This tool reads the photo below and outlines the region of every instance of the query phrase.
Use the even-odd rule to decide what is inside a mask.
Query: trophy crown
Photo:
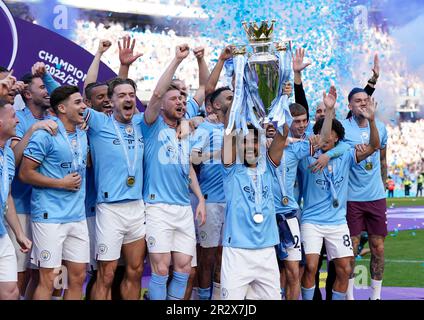
[[[270,27],[268,24],[268,20],[263,20],[258,28],[258,25],[254,22],[249,22],[251,23],[244,22],[242,23],[245,31],[248,37],[250,42],[267,42],[271,41],[272,37],[272,34],[274,30],[274,23],[277,21],[272,19]]]

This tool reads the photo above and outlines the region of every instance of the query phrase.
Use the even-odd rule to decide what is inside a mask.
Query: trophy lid
[[[277,21],[272,19],[270,27],[268,24],[268,20],[263,20],[258,28],[258,25],[254,22],[249,22],[251,23],[244,22],[242,23],[245,31],[249,39],[249,42],[253,43],[262,42],[270,42],[272,39],[274,28],[274,23]]]

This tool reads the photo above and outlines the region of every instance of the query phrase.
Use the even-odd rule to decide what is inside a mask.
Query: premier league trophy
[[[233,64],[235,76],[235,85],[233,105],[231,111],[227,131],[227,135],[234,129],[241,130],[247,135],[247,122],[251,123],[260,130],[262,130],[262,124],[273,121],[280,130],[285,122],[291,122],[291,117],[288,105],[288,96],[283,94],[284,84],[290,80],[292,55],[291,48],[291,41],[273,42],[274,21],[273,19],[270,26],[267,21],[263,21],[259,27],[255,22],[251,23],[243,22],[244,29],[248,37],[251,49],[248,53],[245,45],[233,46]]]

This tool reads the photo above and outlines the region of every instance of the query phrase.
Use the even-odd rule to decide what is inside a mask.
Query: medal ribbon
[[[134,133],[135,147],[133,161],[131,164],[128,149],[128,145],[126,140],[124,140],[122,134],[116,121],[113,115],[112,116],[112,122],[114,126],[115,131],[120,141],[120,143],[124,152],[125,157],[127,164],[128,176],[131,177],[135,177],[135,170],[136,172],[135,165],[136,164],[138,157],[138,153],[139,143],[137,131],[131,120],[131,125]]]
[[[1,182],[2,182],[0,195],[1,197],[1,209],[3,212],[3,214],[7,214],[5,209],[7,205],[7,200],[10,186],[9,181],[8,161],[7,160],[7,149],[9,142],[7,142],[4,148],[3,155],[2,171]]]
[[[253,170],[252,170],[248,168],[247,172],[249,177],[251,187],[253,188],[254,197],[255,201],[255,211],[257,211],[253,214],[259,213],[262,214],[262,198],[263,200],[262,193],[262,175],[258,173],[257,168]],[[253,178],[253,177],[256,172],[256,183]]]
[[[66,142],[68,146],[71,153],[72,159],[72,165],[74,172],[76,172],[81,175],[82,165],[83,161],[82,156],[82,150],[79,135],[79,131],[80,131],[77,127],[76,130],[76,144],[75,149],[72,145],[69,139],[69,137],[63,124],[59,119],[58,122],[59,131],[62,136]]]

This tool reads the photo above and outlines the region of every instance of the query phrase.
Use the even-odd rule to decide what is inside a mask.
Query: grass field
[[[424,287],[424,230],[408,230],[406,231],[401,231],[396,234],[394,232],[390,232],[385,241],[385,269],[383,286],[406,287]],[[370,283],[369,276],[370,278],[369,268],[370,260],[370,254],[366,254],[361,260],[356,260],[356,264],[367,267],[368,277],[368,283]],[[320,287],[325,283],[321,280]],[[327,270],[324,264],[322,270]],[[323,274],[322,280],[327,276]]]
[[[386,199],[387,205],[387,207],[390,207],[393,203],[395,207],[409,207],[420,206],[424,206],[424,197],[417,197],[419,198],[411,197],[403,197],[399,198],[388,198]]]

